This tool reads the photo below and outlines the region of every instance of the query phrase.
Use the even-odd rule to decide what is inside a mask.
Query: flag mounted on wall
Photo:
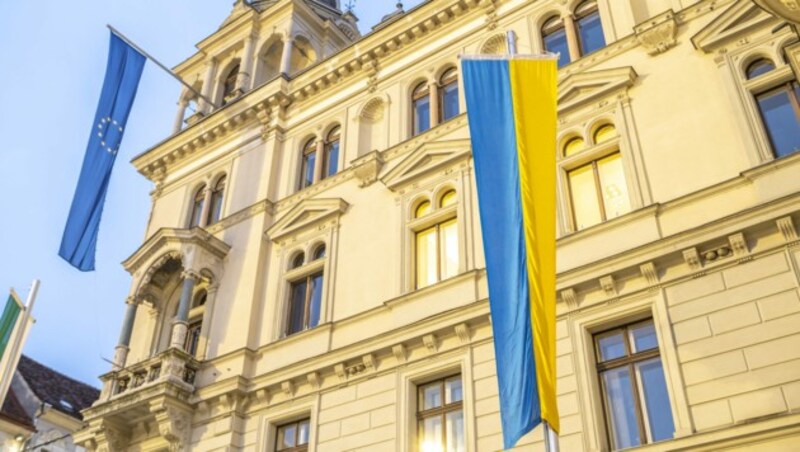
[[[504,442],[505,449],[514,447],[521,437],[543,422],[557,432],[560,426],[556,400],[555,341],[555,225],[556,221],[555,162],[557,69],[555,56],[528,57],[511,56],[507,57],[464,57],[462,66],[478,193],[494,339]]]
[[[59,255],[80,271],[92,271],[95,267],[95,253],[100,220],[112,170],[123,136],[127,120],[134,101],[146,59],[143,55],[112,32],[110,39],[110,47],[105,79],[77,186],[62,238]]]

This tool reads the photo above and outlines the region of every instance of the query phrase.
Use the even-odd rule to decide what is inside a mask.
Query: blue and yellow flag
[[[145,57],[111,32],[110,48],[105,79],[85,155],[80,175],[63,235],[59,255],[81,271],[94,271],[96,246],[100,220],[112,170],[124,132],[126,124],[136,93],[145,62]]]
[[[512,448],[522,436],[545,420],[556,432],[560,429],[556,399],[555,298],[555,226],[556,222],[555,163],[557,68],[555,58],[502,57],[498,59],[464,59],[462,65],[476,177],[488,281],[505,449]]]

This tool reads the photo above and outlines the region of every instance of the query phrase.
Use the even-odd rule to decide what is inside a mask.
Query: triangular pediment
[[[582,105],[588,104],[604,97],[612,95],[621,90],[631,87],[638,76],[632,67],[621,67],[612,69],[584,72],[573,74],[563,79],[559,84],[558,109],[561,114]]]
[[[340,198],[327,198],[325,199],[307,199],[301,202],[280,217],[266,232],[266,233],[271,240],[276,241],[288,235],[302,231],[319,225],[332,218],[338,218],[341,214],[345,212],[349,204]]]
[[[419,178],[454,164],[470,156],[470,141],[466,139],[453,140],[425,143],[410,153],[382,177],[381,181],[389,188],[394,191],[410,183]]]
[[[743,34],[762,27],[767,27],[778,24],[780,20],[765,11],[749,0],[738,0],[691,38],[695,47],[706,52],[711,52],[734,39],[740,39]]]

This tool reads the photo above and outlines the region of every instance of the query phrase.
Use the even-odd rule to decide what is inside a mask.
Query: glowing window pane
[[[582,138],[575,137],[568,141],[564,148],[564,155],[569,156],[579,152],[587,148],[584,141]]]
[[[599,223],[603,220],[598,200],[597,191],[592,165],[590,164],[579,168],[569,172],[568,176],[569,180],[571,198],[576,229],[580,230]]]
[[[600,181],[603,200],[607,219],[615,218],[631,211],[629,196],[624,174],[621,155],[618,153],[600,160],[597,163]]]
[[[430,229],[417,233],[416,240],[416,267],[417,287],[420,288],[433,284],[437,281],[437,232],[435,227]]]
[[[458,248],[457,219],[443,223],[439,226],[440,234],[442,263],[441,261],[441,275],[442,279],[449,278],[458,274],[458,260],[459,262]]]
[[[431,209],[431,204],[429,201],[425,201],[420,204],[417,207],[415,211],[415,218],[419,218],[429,213]]]
[[[607,124],[602,126],[595,131],[594,138],[595,143],[598,144],[609,140],[617,136],[616,128],[613,125]]]
[[[440,206],[442,207],[446,207],[455,204],[456,200],[456,193],[453,189],[444,194],[441,198]]]

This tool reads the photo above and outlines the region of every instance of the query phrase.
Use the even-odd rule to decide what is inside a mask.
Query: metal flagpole
[[[218,105],[199,92],[181,78],[171,70],[148,53],[134,43],[108,23],[107,26],[111,31],[113,33],[144,56],[181,83],[185,87],[193,93],[214,107],[219,109]]]
[[[543,426],[544,430],[543,433],[546,452],[559,452],[558,443],[558,437],[554,430],[552,429],[547,421],[543,421]],[[518,53],[516,37],[515,33],[512,31],[507,31],[507,44],[509,55],[513,56]]]

